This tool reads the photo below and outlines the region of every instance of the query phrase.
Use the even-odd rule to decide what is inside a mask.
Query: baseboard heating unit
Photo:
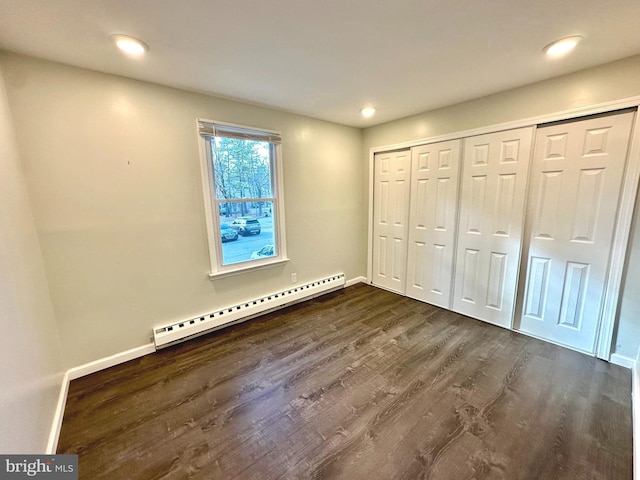
[[[163,348],[232,324],[247,320],[266,313],[343,288],[346,282],[344,273],[340,273],[326,278],[267,295],[245,302],[220,309],[213,312],[186,320],[154,328],[154,341],[157,349]]]

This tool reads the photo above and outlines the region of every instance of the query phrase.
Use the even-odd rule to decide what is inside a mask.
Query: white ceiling
[[[601,64],[640,53],[640,0],[488,0],[0,0],[0,48],[95,70],[272,107],[361,128]],[[128,58],[115,49],[108,36],[114,33],[132,34],[148,43],[151,49],[143,59]],[[578,49],[562,60],[547,60],[540,51],[548,42],[571,34],[585,37]],[[373,119],[362,119],[358,110],[365,105],[375,105],[379,110]]]

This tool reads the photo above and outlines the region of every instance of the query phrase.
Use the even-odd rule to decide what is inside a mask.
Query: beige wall
[[[184,319],[290,286],[290,273],[296,272],[299,284],[343,271],[348,279],[366,274],[366,233],[356,226],[365,215],[361,130],[267,109],[5,53],[1,57],[17,137],[66,360],[74,366],[149,343],[153,326]],[[195,119],[199,117],[282,131],[283,141],[285,200],[288,251],[291,261],[285,265],[212,281],[207,278],[209,266]]]
[[[0,67],[0,191],[2,195],[0,203],[0,324],[2,328],[0,339],[0,453],[44,453],[59,392],[64,368],[61,359],[59,338],[51,304],[37,235],[34,227],[31,209],[18,156],[10,113],[6,98],[3,73]]]
[[[370,148],[420,139],[508,122],[607,102],[640,95],[640,55],[598,67],[496,94],[372,127],[364,129],[364,151],[366,156]]]
[[[493,95],[365,129],[363,140],[363,157],[368,165],[370,148],[384,146],[499,124],[622,99],[640,95],[640,55],[595,68]],[[640,339],[640,221],[635,221],[625,278],[614,349],[615,353],[635,359]]]

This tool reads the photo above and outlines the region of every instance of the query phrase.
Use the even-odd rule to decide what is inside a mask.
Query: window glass
[[[269,257],[275,256],[273,249],[275,243],[273,211],[273,202],[220,202],[220,224],[231,230],[226,241],[223,235],[222,244],[223,265],[227,265],[265,257],[264,253],[257,257],[256,255],[264,246],[268,245],[272,246],[272,252]]]
[[[284,260],[284,238],[281,208],[282,203],[275,193],[282,190],[277,173],[279,166],[280,136],[271,132],[233,126],[226,129],[224,124],[211,124],[201,121],[199,125],[201,137],[205,145],[206,174],[205,193],[210,202],[207,206],[211,216],[208,222],[213,274],[264,264],[274,260]]]
[[[215,137],[211,144],[216,195],[216,199],[268,198],[272,197],[271,168],[271,149],[269,143],[256,141],[222,137]]]

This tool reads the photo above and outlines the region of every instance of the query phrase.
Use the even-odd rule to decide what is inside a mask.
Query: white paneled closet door
[[[405,294],[407,254],[407,242],[409,211],[411,160],[411,150],[379,153],[374,155],[374,199],[372,279],[372,284],[400,293]]]
[[[451,297],[456,231],[458,188],[461,141],[457,140],[420,146],[412,148],[411,197],[409,229],[406,296],[446,308],[451,308]]]
[[[616,216],[633,120],[633,111],[542,127],[537,130],[528,215],[528,247],[521,319],[515,326],[521,331],[590,353],[595,352],[597,330],[599,325]]]
[[[465,139],[460,207],[453,307],[454,311],[504,327],[510,328],[513,321],[523,228],[528,169],[531,151],[533,128],[525,128],[472,137]]]

